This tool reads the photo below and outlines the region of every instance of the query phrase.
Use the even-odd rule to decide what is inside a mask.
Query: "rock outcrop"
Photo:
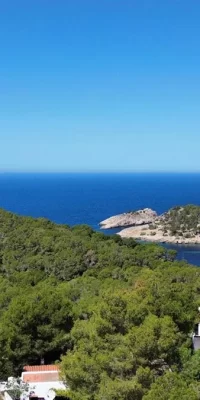
[[[125,213],[114,216],[111,217],[99,223],[102,229],[108,229],[120,227],[132,226],[136,226],[153,223],[157,217],[157,213],[151,209],[147,208],[138,211]]]
[[[110,218],[100,223],[101,227],[106,229],[118,227],[126,228],[117,233],[124,238],[133,238],[138,240],[168,243],[187,244],[200,244],[200,206],[194,205],[187,205],[185,206],[177,206],[172,208],[163,214],[158,216],[156,212],[148,208],[134,212],[122,214]]]
[[[118,233],[121,237],[139,239],[145,241],[150,241],[167,243],[194,244],[200,244],[200,206],[194,205],[188,205],[184,206],[177,206],[172,208],[163,214],[158,216],[156,212],[151,209],[146,208],[142,210],[122,214],[111,217],[101,222],[100,226],[105,229],[120,227],[124,228]]]

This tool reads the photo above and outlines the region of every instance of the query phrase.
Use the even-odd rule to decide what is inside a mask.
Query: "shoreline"
[[[185,206],[177,206],[165,212],[164,214],[158,215],[156,211],[148,208],[116,215],[105,220],[100,223],[101,228],[108,229],[116,227],[122,227],[118,234],[121,238],[132,238],[136,240],[146,241],[150,242],[186,245],[196,245],[200,244],[200,206],[189,204]]]
[[[162,232],[155,229],[152,235],[152,231],[149,229],[149,225],[143,225],[141,226],[133,227],[129,227],[121,230],[121,231],[117,233],[120,237],[125,238],[132,238],[138,240],[146,241],[150,242],[174,244],[182,244],[188,245],[186,244],[200,245],[200,235],[196,235],[195,237],[189,238],[185,238],[181,236],[168,236],[162,234]]]

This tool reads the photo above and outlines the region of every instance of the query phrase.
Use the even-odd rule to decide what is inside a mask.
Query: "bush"
[[[191,238],[193,236],[189,233],[187,233],[183,236],[186,238]]]
[[[149,228],[153,230],[157,228],[158,227],[154,224],[150,224],[149,227]]]

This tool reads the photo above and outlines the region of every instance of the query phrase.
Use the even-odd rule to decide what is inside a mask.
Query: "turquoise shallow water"
[[[24,215],[30,215],[34,217],[46,217],[58,223],[65,223],[72,225],[83,223],[88,224],[98,231],[99,228],[99,222],[108,217],[123,212],[148,207],[155,209],[159,214],[176,205],[195,204],[200,204],[200,174],[0,174],[0,206],[8,210]],[[166,245],[177,250],[179,259],[187,259],[189,262],[200,266],[200,246]],[[117,231],[113,230],[109,233],[114,233]]]

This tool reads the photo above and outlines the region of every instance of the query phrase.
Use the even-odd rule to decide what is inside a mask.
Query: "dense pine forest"
[[[67,396],[72,400],[175,400],[200,399],[200,352],[193,352],[191,336],[195,323],[199,322],[198,307],[200,303],[200,269],[175,260],[175,253],[155,244],[139,244],[131,239],[122,239],[118,236],[108,236],[94,231],[86,225],[72,227],[54,224],[49,220],[18,216],[0,209],[0,379],[5,380],[9,376],[19,376],[25,364],[38,364],[42,358],[48,363],[60,362],[62,374],[70,388]]]

